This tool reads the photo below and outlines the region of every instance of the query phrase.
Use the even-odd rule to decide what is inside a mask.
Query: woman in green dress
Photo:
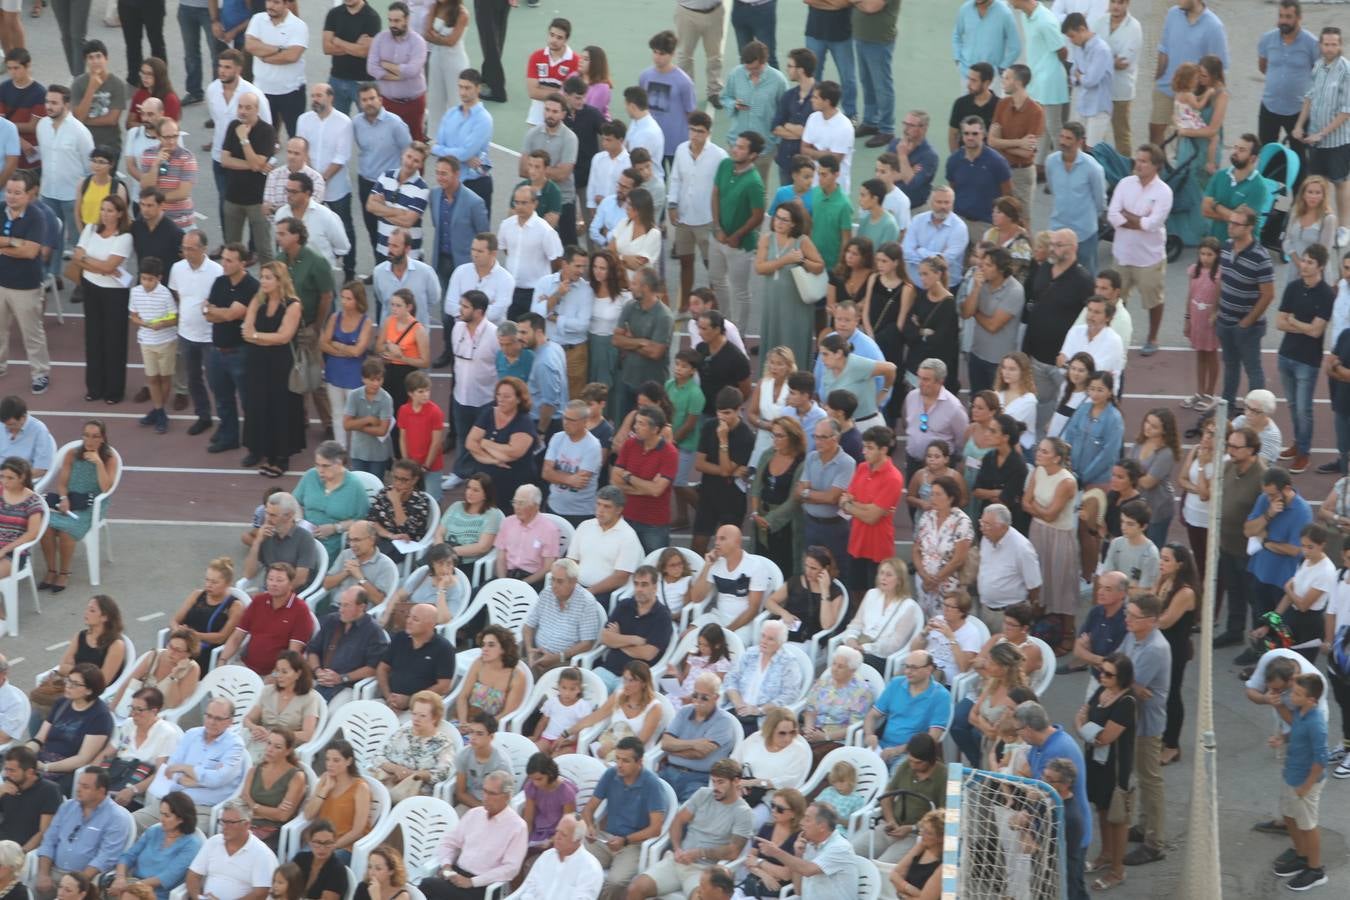
[[[815,327],[815,305],[802,302],[792,270],[792,266],[799,266],[814,276],[824,271],[825,264],[808,234],[809,228],[807,214],[799,202],[790,201],[779,206],[774,213],[770,230],[760,237],[755,266],[756,272],[763,277],[761,296],[762,319],[760,328],[761,346],[772,347],[783,345],[789,347],[797,359],[808,360],[812,358],[812,343]]]
[[[107,439],[107,426],[102,420],[90,419],[82,426],[82,444],[69,450],[59,463],[59,471],[54,484],[58,502],[52,510],[49,529],[42,536],[41,545],[48,567],[47,576],[39,586],[57,593],[65,590],[77,544],[83,539],[93,525],[93,502],[96,497],[110,490],[117,479],[118,462]],[[102,514],[107,515],[106,504]]]

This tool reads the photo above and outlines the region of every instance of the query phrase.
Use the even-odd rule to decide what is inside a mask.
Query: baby
[[[1213,92],[1207,89],[1197,93],[1196,89],[1199,84],[1200,67],[1193,63],[1183,63],[1175,70],[1171,83],[1174,93],[1173,125],[1178,129],[1202,129],[1208,127],[1200,111],[1206,107],[1212,98]]]
[[[582,697],[582,674],[575,668],[569,667],[560,672],[557,687],[557,695],[548,699],[544,704],[532,739],[540,751],[556,756],[566,752],[572,752],[575,747],[576,735],[570,730],[593,711],[592,703]]]
[[[841,820],[838,826],[839,834],[847,834],[845,824],[853,813],[862,808],[865,802],[864,796],[856,791],[857,772],[851,764],[843,760],[833,765],[827,778],[829,786],[817,795],[816,802],[829,804],[838,814]]]

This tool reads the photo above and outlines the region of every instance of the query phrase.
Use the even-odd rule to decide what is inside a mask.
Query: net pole
[[[1224,477],[1228,415],[1227,403],[1221,400],[1215,408],[1215,457],[1209,504],[1209,518],[1206,548],[1206,573],[1201,606],[1201,623],[1197,698],[1195,714],[1196,728],[1187,838],[1183,872],[1184,896],[1193,900],[1219,900],[1223,895],[1218,834],[1217,769],[1217,741],[1213,715],[1214,621],[1218,587],[1218,548]]]

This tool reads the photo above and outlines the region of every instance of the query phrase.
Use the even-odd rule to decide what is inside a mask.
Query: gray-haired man
[[[1038,556],[1035,548],[1025,536],[1011,527],[1013,514],[1004,504],[991,504],[982,511],[979,524],[981,529],[980,562],[977,581],[980,601],[978,614],[993,633],[1002,630],[1002,610],[1018,603],[1037,600],[1042,582]]]
[[[805,519],[804,546],[823,545],[830,550],[840,569],[840,579],[847,581],[847,548],[850,523],[841,516],[838,501],[851,482],[857,463],[840,448],[841,426],[835,418],[828,418],[814,424],[813,432],[816,449],[808,454],[795,488],[801,499]]]
[[[623,517],[627,499],[622,490],[612,485],[605,485],[595,492],[594,516],[578,524],[567,557],[578,562],[580,582],[603,604],[609,607],[611,593],[626,584],[643,560],[643,548],[636,532]],[[585,406],[584,401],[571,401],[566,416],[572,415],[573,403]]]
[[[268,895],[278,862],[274,853],[249,830],[254,809],[248,800],[236,796],[225,803],[219,819],[220,832],[207,840],[189,865],[186,877],[186,889],[189,897],[209,896],[221,900],[264,900]]]

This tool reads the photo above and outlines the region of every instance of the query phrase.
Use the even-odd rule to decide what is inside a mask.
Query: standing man
[[[238,117],[228,123],[221,153],[221,165],[226,171],[225,183],[223,231],[226,243],[241,242],[245,220],[249,225],[250,235],[260,262],[265,263],[274,259],[271,225],[262,207],[262,196],[267,174],[271,167],[270,158],[276,150],[276,132],[271,125],[260,119],[260,104],[263,98],[255,93],[239,95],[236,105]]]
[[[197,161],[193,153],[179,143],[179,124],[166,117],[158,122],[158,146],[145,150],[138,159],[138,167],[143,173],[138,180],[140,189],[157,188],[165,195],[165,213],[175,225],[184,230],[195,227],[195,213],[192,194],[198,171]]]
[[[679,50],[678,65],[690,78],[694,78],[694,50],[698,43],[702,42],[705,55],[705,94],[708,102],[716,108],[720,108],[720,96],[722,88],[723,50],[725,31],[725,14],[722,0],[677,0],[674,18],[675,29]]]
[[[1106,212],[1105,174],[1102,167],[1086,150],[1091,141],[1086,139],[1087,132],[1081,122],[1069,121],[1058,133],[1059,150],[1047,156],[1045,167],[1046,181],[1052,196],[1051,229],[1068,229],[1074,234],[1077,244],[1077,262],[1094,277],[1098,267],[1098,239],[1100,217]]]
[[[1022,51],[1021,39],[1011,8],[1002,0],[965,0],[957,13],[952,40],[953,56],[963,83],[970,67],[978,62],[987,62],[995,67],[997,75],[1017,61]]]
[[[768,51],[764,44],[752,40],[740,50],[741,64],[732,71],[722,95],[722,105],[730,110],[728,122],[727,143],[731,145],[741,133],[752,132],[765,136],[765,149],[758,155],[755,165],[764,184],[769,184],[769,171],[774,158],[770,151],[776,142],[772,136],[775,115],[788,84],[782,73],[767,64]],[[676,146],[668,141],[667,148]]]
[[[1144,594],[1128,602],[1125,624],[1128,632],[1119,650],[1134,663],[1134,694],[1139,706],[1135,739],[1135,770],[1139,791],[1138,827],[1143,834],[1143,841],[1124,856],[1125,865],[1136,866],[1164,859],[1165,791],[1160,759],[1171,675],[1171,648],[1158,627],[1162,601],[1152,594]]]
[[[667,212],[674,231],[674,254],[680,264],[680,299],[683,307],[693,287],[696,250],[701,255],[706,265],[710,265],[710,241],[713,229],[713,211],[711,200],[718,168],[728,154],[720,146],[709,142],[712,121],[706,112],[694,111],[688,117],[689,139],[676,148],[669,178]]]
[[[245,404],[245,349],[242,334],[242,324],[249,302],[259,291],[259,282],[246,270],[247,248],[236,243],[224,246],[220,260],[222,274],[213,284],[207,299],[209,306],[203,313],[212,327],[212,347],[207,358],[206,373],[215,404],[219,425],[207,449],[209,453],[220,453],[239,448],[239,411]]]
[[[71,114],[71,90],[61,85],[52,85],[46,91],[46,116],[38,120],[35,131],[42,167],[40,196],[47,208],[61,220],[63,229],[62,244],[75,228],[74,206],[78,185],[90,173],[89,158],[95,146],[92,135],[87,127]],[[40,320],[37,333],[43,333]]]
[[[776,50],[776,0],[732,0],[731,23],[735,33],[738,52],[743,50],[747,44],[757,40],[764,44],[768,52],[768,61],[770,66],[777,69]]]
[[[322,48],[324,53],[332,57],[329,77],[332,99],[331,105],[344,115],[348,114],[356,100],[359,83],[367,79],[366,61],[373,38],[380,32],[380,18],[378,12],[364,0],[343,0],[328,11],[325,16],[322,35]]]
[[[334,86],[320,82],[310,88],[310,110],[301,115],[297,122],[297,134],[307,142],[310,159],[323,178],[325,187],[323,204],[341,219],[347,238],[348,249],[343,256],[344,281],[350,281],[355,273],[355,233],[351,210],[351,189],[348,165],[351,159],[354,141],[352,121],[345,111],[350,102],[340,111],[334,107],[336,96]],[[351,97],[355,96],[354,82]]]
[[[545,47],[532,52],[527,62],[525,77],[525,87],[531,102],[526,121],[527,125],[534,126],[543,123],[543,101],[550,95],[560,91],[565,80],[579,70],[579,59],[568,44],[572,29],[570,21],[564,18],[555,18],[549,23]]]
[[[278,223],[276,231],[277,246],[280,251],[280,260],[286,264],[302,309],[301,323],[293,338],[295,346],[309,349],[313,358],[320,358],[319,336],[331,312],[335,288],[331,266],[321,255],[308,246],[308,230],[302,222],[294,218],[285,218]],[[326,387],[322,384],[309,394],[322,425],[325,440],[333,440],[331,406]]]
[[[557,229],[560,241],[565,245],[575,244],[577,240],[576,219],[576,191],[574,172],[578,157],[578,138],[564,123],[568,104],[562,94],[556,91],[550,93],[542,102],[542,121],[526,132],[522,146],[519,164],[519,177],[528,178],[527,167],[531,152],[542,149],[548,153],[549,161],[543,173],[562,195]]]
[[[547,337],[563,349],[566,356],[566,378],[569,397],[579,397],[588,380],[588,342],[591,311],[594,295],[588,279],[589,255],[579,247],[571,245],[564,250],[558,271],[544,276],[536,283],[530,310],[545,320]],[[539,364],[537,352],[535,366]]]
[[[288,174],[286,179],[287,203],[273,214],[273,225],[285,218],[293,217],[303,222],[309,232],[309,245],[325,259],[329,266],[335,270],[339,268],[338,258],[350,252],[351,247],[342,220],[331,210],[314,199],[314,183],[310,176],[302,172]]]
[[[1140,353],[1147,357],[1157,352],[1157,337],[1163,319],[1166,260],[1166,223],[1172,207],[1172,190],[1158,175],[1166,159],[1163,150],[1154,143],[1140,145],[1134,152],[1134,173],[1122,179],[1112,193],[1108,210],[1108,220],[1116,230],[1113,241],[1113,254],[1121,279],[1121,299],[1127,300],[1132,289],[1139,290],[1141,305],[1149,314],[1148,336]]]
[[[1306,146],[1292,135],[1312,81],[1314,68],[1319,62],[1320,52],[1318,39],[1302,26],[1301,0],[1280,0],[1277,12],[1277,27],[1262,35],[1257,46],[1259,70],[1265,77],[1258,118],[1258,132],[1260,145],[1279,141],[1281,130],[1289,137],[1290,145],[1306,166]]]
[[[1324,176],[1335,185],[1339,222],[1336,245],[1343,248],[1350,245],[1350,215],[1350,62],[1342,56],[1342,36],[1340,28],[1329,26],[1322,30],[1319,45],[1321,57],[1313,71],[1313,77],[1291,138],[1309,145],[1309,172]]]
[[[219,9],[213,19],[209,0],[181,0],[178,4],[177,20],[180,28],[186,73],[186,92],[182,99],[183,107],[203,102],[205,98],[203,80],[201,42],[204,35],[211,64],[210,71],[214,73],[220,50],[225,46],[213,34],[214,25],[219,24]]]
[[[30,158],[30,154],[38,153],[35,136],[38,119],[46,115],[45,101],[47,88],[33,79],[31,53],[21,46],[8,49],[4,60],[9,79],[0,83],[0,115],[15,125],[19,133],[19,157],[18,168],[23,169],[37,169],[41,160]]]
[[[97,40],[90,40],[84,46],[85,71],[74,79],[71,85],[74,117],[88,127],[96,145],[109,147],[120,153],[123,135],[121,118],[129,103],[130,91],[125,81],[109,71],[106,45]]]
[[[734,320],[749,322],[752,302],[750,276],[757,243],[758,230],[764,216],[765,188],[755,163],[764,146],[764,139],[758,132],[742,132],[733,144],[729,158],[722,160],[715,175],[712,196],[714,242],[710,247],[709,278],[723,310],[734,311]]]
[[[415,141],[426,141],[426,76],[427,45],[424,37],[409,28],[410,10],[404,0],[394,0],[388,10],[388,29],[377,34],[370,43],[365,69],[370,78],[376,81],[386,109],[405,121]]]
[[[953,213],[956,196],[951,186],[942,185],[931,190],[930,209],[914,216],[904,236],[902,246],[906,264],[910,271],[918,271],[918,265],[926,258],[936,255],[944,258],[948,268],[948,286],[954,288],[961,282],[963,275],[963,262],[970,236],[965,222]]]
[[[377,262],[387,258],[389,238],[395,229],[404,229],[410,238],[409,253],[420,260],[423,232],[422,221],[431,191],[421,175],[429,149],[424,142],[415,141],[406,146],[401,155],[398,168],[388,170],[381,175],[366,199],[366,211],[377,218],[377,243],[374,249]]]
[[[814,111],[806,120],[801,137],[801,153],[816,161],[826,154],[834,154],[841,161],[841,185],[846,195],[850,192],[851,165],[856,135],[851,121],[839,111],[841,89],[837,83],[822,80],[816,85],[811,100]]]
[[[979,238],[991,227],[994,202],[1001,197],[1017,193],[1017,172],[1031,172],[1034,187],[1034,170],[1031,163],[1022,164],[1020,169],[1010,168],[1010,161],[986,143],[983,123],[978,116],[968,116],[961,124],[962,150],[949,156],[946,163],[946,178],[956,195],[955,211],[965,221],[968,233]],[[1024,212],[1029,209],[1030,195],[1022,208]],[[999,105],[1011,102],[1009,98],[1004,98]],[[1004,145],[1017,143],[1006,140]]]
[[[535,285],[551,270],[553,262],[563,256],[563,248],[557,232],[537,213],[538,197],[533,188],[526,184],[516,188],[513,194],[513,215],[506,217],[499,226],[497,236],[499,247],[506,257],[505,266],[516,284],[507,318],[514,320],[528,311],[534,299]]]
[[[675,445],[664,440],[661,433],[666,424],[664,413],[656,406],[640,406],[634,418],[634,436],[625,441],[610,471],[610,483],[621,490],[627,497],[623,515],[640,540],[645,555],[669,545],[671,514],[671,488],[679,467],[679,456]]]
[[[1070,55],[1072,63],[1071,85],[1078,90],[1075,110],[1076,118],[1085,124],[1087,143],[1090,147],[1103,140],[1111,121],[1114,62],[1110,46],[1098,35],[1091,31],[1081,13],[1070,13],[1061,28],[1071,45]]]
[[[1249,427],[1232,430],[1226,440],[1226,450],[1229,457],[1223,471],[1222,505],[1219,520],[1218,591],[1221,603],[1227,598],[1226,628],[1214,639],[1214,648],[1222,648],[1246,643],[1248,627],[1256,627],[1258,614],[1254,579],[1247,575],[1247,538],[1244,527],[1262,491],[1263,476],[1266,468],[1259,454],[1261,443],[1259,435]]]
[[[27,182],[12,172],[5,185],[5,209],[4,230],[7,235],[0,243],[0,254],[6,261],[0,268],[0,345],[8,349],[11,316],[18,321],[30,369],[30,390],[35,395],[44,393],[49,387],[50,360],[43,321],[43,303],[41,295],[42,269],[41,252],[44,223],[37,211],[30,211]]]
[[[936,440],[945,441],[950,448],[962,443],[969,424],[969,418],[960,400],[943,385],[948,377],[947,365],[941,359],[929,358],[921,361],[917,367],[917,388],[905,396],[903,420],[906,424],[906,477],[911,478],[925,463],[925,455],[930,444]]]
[[[948,129],[948,139],[949,151],[953,153],[961,146],[960,130],[962,121],[971,116],[976,116],[983,121],[986,134],[992,126],[994,113],[999,99],[993,90],[994,69],[988,62],[978,62],[970,67],[966,77],[966,91],[953,102]]]
[[[502,60],[506,37],[508,16],[512,6],[517,5],[509,0],[474,0],[472,18],[476,25],[483,59],[482,70],[482,82],[488,91],[484,98],[494,102],[505,103],[507,98]]]
[[[1064,375],[1057,361],[1066,336],[1093,293],[1094,276],[1077,261],[1079,256],[1076,237],[1072,229],[1062,228],[1051,233],[1049,261],[1052,265],[1038,267],[1027,288],[1030,299],[1022,318],[1025,330],[1021,349],[1031,358],[1038,405],[1036,434],[1044,435],[1062,393]]]
[[[1154,90],[1149,125],[1149,143],[1160,145],[1172,125],[1173,97],[1171,81],[1177,67],[1183,63],[1196,63],[1206,55],[1216,55],[1223,63],[1226,70],[1229,66],[1228,43],[1224,25],[1203,0],[1174,0],[1176,5],[1167,10],[1158,47]]]
[[[253,58],[255,83],[266,97],[273,114],[285,125],[288,135],[295,136],[298,119],[305,107],[305,68],[303,57],[309,41],[308,25],[298,15],[292,14],[284,0],[265,0],[265,11],[252,16],[245,34],[245,49]]]
[[[1229,239],[1228,220],[1234,211],[1244,207],[1257,212],[1255,234],[1259,236],[1265,217],[1260,211],[1268,209],[1271,203],[1269,187],[1257,168],[1257,159],[1260,149],[1259,139],[1255,134],[1245,133],[1234,141],[1230,154],[1230,167],[1215,172],[1205,187],[1202,208],[1203,216],[1210,220],[1210,234],[1223,243]]]
[[[488,319],[489,298],[482,290],[470,289],[459,296],[457,321],[445,314],[443,321],[449,328],[448,350],[454,361],[451,416],[455,434],[459,436],[459,449],[446,479],[453,488],[474,471],[475,464],[468,452],[466,438],[483,409],[491,404],[497,379],[495,359],[498,345],[496,325]],[[450,308],[451,296],[446,294],[446,309]]]
[[[847,582],[849,522],[840,514],[839,501],[853,477],[856,462],[840,448],[841,425],[829,417],[815,424],[812,431],[815,449],[808,453],[795,489],[800,497],[805,518],[804,546],[821,545],[828,548],[841,568],[840,578]]]
[[[801,140],[806,121],[814,111],[813,99],[817,58],[810,50],[799,48],[789,52],[786,73],[787,80],[796,87],[784,92],[779,99],[778,108],[773,118],[771,133],[776,139],[775,161],[779,167],[780,183],[786,185],[792,182],[792,159],[801,153]],[[856,100],[850,101],[847,86],[843,86],[845,115],[851,119]],[[845,40],[840,42],[848,47],[851,67],[852,44]],[[847,17],[847,9],[835,11]],[[813,9],[808,12],[808,20],[817,11]]]
[[[172,265],[168,280],[168,286],[179,306],[177,353],[178,357],[175,373],[184,372],[183,379],[193,404],[196,420],[187,430],[188,435],[197,435],[212,427],[211,407],[204,377],[204,367],[213,345],[213,327],[204,314],[209,305],[208,299],[216,280],[224,274],[221,265],[207,257],[205,233],[195,229],[184,234],[181,244],[182,259]]]
[[[443,295],[454,271],[460,266],[471,262],[472,245],[475,236],[488,230],[490,225],[487,209],[481,197],[464,187],[461,181],[461,164],[455,157],[439,157],[435,166],[436,187],[432,188],[429,197],[428,208],[436,238],[434,266]],[[448,340],[446,350],[433,364],[433,368],[441,368],[450,362],[450,348]],[[447,312],[442,315],[447,338],[455,317],[453,313]]]
[[[794,67],[801,68],[800,56],[795,62],[792,54],[805,52],[810,55],[808,83],[818,71],[823,72],[827,56],[833,56],[842,92],[842,107],[850,120],[857,121],[857,79],[852,25],[853,5],[849,0],[805,0],[808,8],[805,30],[805,47],[789,52],[786,74],[790,81],[797,81],[798,77],[793,71]],[[798,152],[794,145],[790,154],[780,158],[780,166]],[[804,101],[806,92],[801,95]]]
[[[652,268],[644,268],[635,275],[630,283],[634,301],[625,305],[621,311],[612,339],[613,344],[621,353],[619,395],[616,415],[621,418],[634,407],[638,388],[648,380],[664,384],[668,376],[667,360],[674,327],[674,316],[668,305],[662,301],[660,276]]]
[[[1025,41],[1026,60],[1032,76],[1026,83],[1028,94],[1043,108],[1045,119],[1041,136],[1050,135],[1052,142],[1065,118],[1070,95],[1065,63],[1070,59],[1067,45],[1058,17],[1036,0],[1010,0],[1010,4],[1020,15]],[[1046,144],[1038,145],[1034,161],[1039,167],[1044,158]]]
[[[416,306],[416,318],[429,329],[443,296],[435,270],[423,261],[412,258],[409,252],[410,241],[406,229],[397,228],[390,234],[385,261],[377,265],[371,275],[374,299],[374,316],[377,321],[383,321],[391,298],[397,291],[406,289],[412,293]]]
[[[687,116],[696,109],[696,89],[690,76],[674,64],[674,55],[678,42],[674,31],[665,30],[657,33],[648,42],[653,64],[640,74],[638,83],[647,93],[651,110],[665,137],[665,152],[661,158],[654,157],[654,161],[663,160],[668,167],[677,146],[687,140]],[[734,127],[728,139],[735,133]]]
[[[1005,156],[1012,171],[1012,194],[1020,201],[1027,223],[1032,221],[1032,198],[1036,182],[1035,161],[1041,137],[1046,133],[1046,116],[1044,108],[1028,94],[1027,88],[1033,78],[1029,66],[1018,63],[1008,67],[1003,73],[1002,82],[1005,95],[996,108],[988,140],[990,146]],[[1030,3],[1035,0],[1017,0]]]
[[[227,123],[237,118],[237,107],[239,98],[248,94],[256,95],[261,102],[263,98],[261,91],[241,76],[244,57],[240,51],[233,48],[226,48],[220,52],[216,62],[217,79],[211,82],[206,91],[206,98],[208,115],[215,123]],[[211,144],[201,147],[211,151],[213,175],[218,196],[218,218],[223,224],[224,214],[226,170],[221,162],[223,144],[228,130],[218,125],[213,131]],[[267,103],[260,103],[259,116],[266,123],[272,123],[272,115]]]
[[[623,95],[625,111],[630,120],[624,138],[624,150],[631,151],[638,147],[645,147],[653,160],[665,158],[665,136],[655,118],[650,111],[650,101],[645,90],[641,87],[633,86],[624,90]],[[657,168],[657,177],[663,179],[664,171]]]
[[[541,480],[550,484],[547,508],[578,528],[597,511],[598,476],[601,469],[603,452],[599,441],[586,427],[588,408],[584,400],[571,399],[561,411],[561,429],[548,440],[541,467]],[[611,590],[624,586],[641,561],[640,544],[629,526],[623,523],[620,533],[627,532],[631,546],[626,572],[619,573],[611,566],[616,560],[607,547],[601,547],[602,529],[588,536],[595,544],[586,544],[586,557],[604,556],[604,563],[579,576],[580,583],[608,609]],[[621,522],[623,494],[610,484],[603,488],[618,499],[617,505],[607,501],[607,516],[610,526]],[[580,564],[583,550],[574,536],[569,548],[569,557]],[[667,648],[663,643],[652,660],[659,658]],[[592,585],[605,587],[603,591],[593,590]],[[669,613],[663,617],[669,622]]]
[[[900,175],[898,185],[910,200],[911,208],[916,208],[928,203],[934,177],[939,169],[939,156],[926,139],[930,120],[929,114],[922,110],[910,110],[902,120],[903,134],[888,146],[888,151],[896,154]]]
[[[452,315],[451,310],[458,309],[457,300],[472,290],[481,291],[488,298],[487,319],[499,327],[505,320],[514,295],[516,283],[514,278],[497,260],[498,241],[495,234],[486,231],[475,235],[471,245],[470,262],[458,266],[451,275],[445,294],[445,315]]]
[[[1257,216],[1249,207],[1230,211],[1228,225],[1231,238],[1223,248],[1220,261],[1220,293],[1216,324],[1223,364],[1222,396],[1232,408],[1240,382],[1242,369],[1246,370],[1249,390],[1265,388],[1265,377],[1261,359],[1261,343],[1266,331],[1265,312],[1274,299],[1274,268],[1268,252],[1255,238]]]
[[[812,232],[811,238],[821,255],[827,271],[834,269],[840,258],[844,246],[852,236],[853,220],[852,207],[848,200],[846,189],[841,185],[840,158],[832,154],[825,154],[817,159],[817,183],[807,195],[806,205],[811,211]],[[759,321],[752,317],[741,321],[752,322]]]
[[[383,174],[399,166],[404,152],[412,143],[411,132],[403,120],[383,108],[383,103],[377,85],[372,82],[364,82],[358,88],[358,101],[362,114],[353,120],[353,136],[358,152],[358,184],[359,196],[369,198]],[[364,220],[372,249],[379,259],[379,220],[367,204],[363,209]]]
[[[1112,106],[1111,125],[1115,149],[1123,155],[1129,155],[1133,147],[1130,120],[1130,112],[1136,92],[1139,54],[1142,48],[1142,27],[1137,19],[1129,13],[1129,0],[1109,0],[1109,14],[1088,23],[1093,31],[1105,39],[1112,53]]]
[[[267,173],[263,195],[263,213],[271,218],[288,205],[288,182],[292,174],[302,174],[310,179],[313,195],[322,201],[326,193],[326,183],[321,173],[309,164],[309,142],[306,138],[297,136],[289,139],[284,146],[284,164],[275,166]]]
[[[459,75],[457,84],[460,104],[448,110],[439,123],[432,151],[437,157],[453,157],[468,171],[463,173],[462,184],[481,198],[490,217],[493,186],[488,148],[492,139],[494,123],[491,115],[482,104],[480,98],[482,79],[475,69],[464,69]]]

